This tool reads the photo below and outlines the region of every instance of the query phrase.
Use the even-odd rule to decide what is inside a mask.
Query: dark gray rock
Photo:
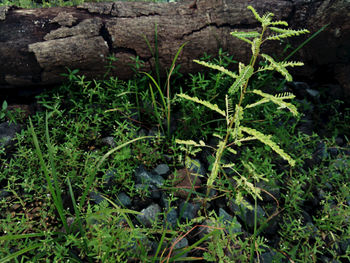
[[[267,263],[280,262],[281,262],[281,256],[278,256],[276,252],[272,251],[268,252],[266,252],[261,254],[260,257],[260,261],[256,261],[255,259],[255,262]]]
[[[166,176],[168,174],[170,170],[168,165],[166,164],[159,164],[153,171],[154,173],[159,175],[162,176]]]
[[[322,256],[319,258],[319,262],[322,263],[341,263],[341,262],[335,259],[332,259],[326,256]]]
[[[266,191],[261,191],[261,195],[263,199],[263,201],[270,202],[275,202],[275,200],[273,197],[266,193],[267,192],[274,196],[278,201],[280,198],[280,188],[274,181],[270,179],[269,182],[261,181],[257,183],[257,187],[264,189]]]
[[[219,223],[214,221],[210,219],[206,219],[198,228],[198,234],[199,238],[203,238],[204,237],[210,233],[214,230],[214,227],[218,227],[216,226],[221,225]]]
[[[244,204],[238,205],[235,202],[235,200],[230,200],[229,203],[229,207],[230,211],[239,217],[247,226],[252,227],[254,226],[254,218],[255,216],[254,205],[250,204],[247,200],[245,201],[253,207],[253,210],[248,209]],[[261,206],[257,204],[257,221],[258,223],[262,223],[264,221],[265,213]]]
[[[188,169],[195,173],[197,173],[204,176],[206,175],[206,171],[203,164],[197,159],[195,159],[190,161],[192,162],[188,165]]]
[[[316,150],[313,155],[313,158],[317,160],[317,161],[326,159],[328,156],[327,150],[326,148],[326,144],[322,141],[318,143],[316,147]]]
[[[269,221],[268,222],[264,229],[263,228],[263,233],[268,234],[266,235],[274,236],[278,235],[279,223],[279,217],[275,217]]]
[[[132,202],[132,201],[128,195],[123,192],[119,193],[116,200],[116,204],[126,207],[130,207]]]
[[[345,254],[346,254],[347,251],[350,251],[350,238],[347,239],[340,242],[340,248],[342,253]]]
[[[110,136],[106,137],[105,137],[101,139],[101,143],[107,146],[110,146],[112,148],[116,147],[116,144],[114,140],[114,137]]]
[[[333,161],[332,160],[331,166],[332,166],[338,171],[343,172],[348,171],[349,173],[350,169],[350,162],[348,158],[339,158],[337,159]]]
[[[157,199],[161,198],[161,194],[159,189],[155,186],[151,184],[136,184],[135,187],[135,189],[141,191],[146,194],[146,196],[151,198],[153,199]]]
[[[344,141],[342,137],[338,136],[337,136],[335,140],[336,144],[339,146],[343,146],[344,145]]]
[[[0,200],[10,196],[11,194],[12,193],[7,190],[5,189],[0,189]]]
[[[142,164],[137,170],[136,168],[135,175],[136,179],[136,183],[141,184],[152,184],[158,187],[162,186],[164,182],[164,178],[157,174],[153,174],[147,171],[146,170]]]
[[[6,122],[4,122],[0,124],[0,147],[5,147],[11,144],[11,141],[15,138],[17,131],[18,133],[21,129],[21,126],[18,124]]]
[[[298,130],[303,133],[311,136],[313,131],[313,128],[314,124],[312,119],[308,118],[305,117],[300,120],[300,124],[298,126]]]
[[[103,178],[103,186],[108,188],[113,186],[114,185],[115,185],[116,174],[117,172],[114,168],[113,170],[107,171],[104,177]]]
[[[162,191],[161,193],[160,204],[162,207],[168,209],[169,207],[169,200],[167,195]]]
[[[151,227],[153,222],[154,222],[159,214],[160,214],[161,210],[160,206],[157,204],[152,204],[146,208],[141,210],[141,214],[137,215],[138,220],[144,225],[148,227]]]
[[[183,201],[180,205],[180,210],[179,208],[181,218],[184,219],[190,220],[194,219],[197,215],[198,212],[200,208],[200,206],[199,204],[195,204]]]
[[[315,100],[318,101],[320,97],[320,92],[316,90],[308,88],[307,87],[306,91],[310,96],[311,97]]]
[[[177,225],[178,214],[176,209],[172,208],[171,210],[167,212],[166,216],[166,220],[164,222],[165,225],[167,225],[172,228],[175,229]]]
[[[91,192],[90,191],[89,196],[91,200],[92,201],[96,204],[99,204],[105,200],[100,193],[96,192]]]
[[[241,224],[237,221],[236,217],[233,217],[224,210],[225,209],[220,208],[219,211],[219,217],[222,218],[224,224],[226,229],[228,230],[228,233],[240,233],[242,232],[242,228]]]
[[[328,152],[332,158],[335,158],[338,154],[339,153],[337,148],[335,147],[330,147],[329,149],[328,147]]]
[[[186,248],[189,244],[189,242],[186,237],[184,237],[179,240],[175,239],[172,240],[172,243],[176,242],[176,243],[174,247],[174,255],[177,255],[182,252],[182,249]],[[180,260],[183,257],[187,257],[187,253],[183,253],[185,254],[181,255]],[[185,262],[183,261],[178,261],[181,262]],[[176,262],[178,262],[177,260]]]

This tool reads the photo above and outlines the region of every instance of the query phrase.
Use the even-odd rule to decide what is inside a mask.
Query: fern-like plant
[[[292,81],[292,75],[288,72],[287,67],[302,66],[303,62],[295,62],[291,61],[277,62],[270,56],[261,52],[260,48],[263,43],[270,40],[278,40],[302,34],[309,33],[307,29],[295,30],[284,28],[289,24],[284,21],[272,21],[273,14],[268,12],[261,17],[252,6],[248,6],[256,18],[261,24],[261,28],[260,32],[256,31],[242,32],[231,32],[232,35],[246,42],[251,45],[252,55],[249,65],[239,63],[238,75],[235,73],[225,68],[211,63],[195,60],[195,62],[202,65],[221,72],[229,76],[234,80],[232,85],[228,88],[228,92],[226,96],[226,110],[221,109],[215,104],[182,93],[177,96],[201,104],[225,117],[227,127],[225,136],[221,138],[217,146],[215,160],[211,172],[207,181],[207,197],[223,165],[221,160],[225,150],[234,153],[236,152],[231,146],[239,147],[242,142],[250,140],[257,140],[268,146],[292,166],[294,166],[295,162],[290,155],[280,148],[278,144],[271,139],[271,135],[267,135],[253,128],[244,126],[241,123],[244,117],[244,111],[262,104],[271,102],[278,105],[279,108],[283,108],[289,110],[294,116],[298,115],[296,107],[285,100],[294,99],[294,94],[287,93],[272,95],[256,89],[250,90],[248,85],[251,78],[255,73],[266,71],[277,71],[288,81]],[[245,99],[248,93],[259,95],[262,98],[254,103],[248,104]],[[207,147],[203,142],[199,143],[192,141],[177,140],[177,143],[202,147]],[[256,66],[258,57],[266,61],[266,65],[259,67]],[[232,108],[232,98],[237,97],[237,93],[240,93],[238,103]]]

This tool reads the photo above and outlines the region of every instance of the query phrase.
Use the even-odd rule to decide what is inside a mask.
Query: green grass
[[[133,177],[134,170],[140,163],[151,169],[161,162],[167,162],[172,170],[183,166],[187,156],[172,139],[161,138],[136,141],[140,137],[138,133],[142,127],[157,127],[158,121],[149,117],[156,113],[143,107],[137,108],[134,93],[148,90],[144,79],[136,78],[127,82],[120,81],[113,77],[104,80],[89,82],[73,71],[68,77],[69,81],[65,85],[42,94],[37,98],[43,109],[29,119],[16,120],[28,126],[17,137],[16,149],[8,156],[1,154],[0,182],[5,189],[11,193],[10,197],[1,199],[1,223],[0,254],[1,262],[8,260],[32,262],[41,262],[48,258],[52,261],[62,260],[100,262],[119,262],[131,260],[150,262],[167,259],[174,260],[181,254],[171,254],[175,238],[181,239],[187,231],[194,242],[182,250],[188,260],[205,259],[214,261],[236,259],[245,262],[250,258],[251,230],[249,226],[242,226],[248,232],[227,234],[216,211],[203,208],[196,218],[188,222],[180,220],[175,230],[164,228],[162,216],[149,228],[135,225],[135,211],[118,207],[112,200],[122,191],[132,197],[139,196],[147,200],[147,192],[141,195],[136,189]],[[349,212],[348,200],[349,192],[349,156],[341,153],[342,149],[334,143],[334,137],[323,138],[327,146],[337,148],[339,152],[336,157],[323,159],[320,164],[311,168],[305,168],[304,162],[312,156],[320,137],[316,134],[309,136],[296,132],[294,120],[284,113],[272,118],[275,107],[268,105],[254,113],[257,127],[275,136],[282,134],[280,143],[296,160],[295,170],[289,168],[261,144],[252,149],[248,143],[237,156],[223,156],[238,164],[234,172],[221,173],[214,184],[220,198],[233,199],[240,190],[243,197],[249,195],[245,188],[231,180],[244,173],[245,168],[239,164],[238,160],[253,163],[257,173],[264,174],[271,184],[279,189],[278,205],[273,201],[263,206],[267,214],[265,220],[279,218],[278,244],[269,244],[262,222],[256,232],[254,255],[272,249],[280,259],[291,259],[295,262],[312,262],[324,255],[337,260],[344,260],[350,256],[338,253],[341,242],[349,238],[348,218]],[[174,110],[185,113],[178,122],[179,126],[173,138],[191,137],[193,130],[206,141],[214,131],[220,132],[220,122],[210,122],[212,114],[202,114],[207,110],[200,106],[195,110],[177,98],[173,100]],[[304,225],[302,212],[306,201],[312,200],[317,192],[324,193],[324,198],[318,205],[317,213],[313,214],[313,224],[318,230],[314,233]],[[206,76],[199,73],[185,81],[194,82],[200,78],[193,92],[207,96],[207,90],[199,86],[215,86],[217,73],[213,72]],[[103,188],[103,182],[106,172],[115,169],[119,175],[113,188]],[[95,205],[86,195],[88,189],[100,191],[109,201]],[[195,231],[206,219],[211,220],[213,230],[201,238],[195,238]],[[111,134],[117,143],[116,150],[104,145],[100,139]],[[174,190],[168,181],[162,191],[172,196]],[[201,121],[188,128],[186,120],[191,117]],[[149,245],[152,241],[159,244],[156,254]],[[174,85],[173,92],[179,91],[182,87]],[[198,193],[191,200],[204,198]],[[338,124],[343,120],[339,115],[335,119]],[[75,218],[74,223],[68,224],[69,218]],[[141,120],[137,120],[137,111],[140,111]],[[345,130],[339,132],[340,124],[335,132],[344,134]],[[37,207],[38,214],[31,213]],[[198,248],[204,248],[204,252],[198,252]],[[164,155],[171,156],[170,162]],[[169,204],[176,205],[176,199]],[[204,125],[205,133],[201,134]]]
[[[332,118],[321,126],[325,134],[306,135],[298,131],[299,120],[286,111],[279,111],[273,103],[252,108],[245,113],[242,126],[250,125],[273,138],[296,161],[293,169],[272,150],[262,143],[249,141],[239,148],[238,154],[224,153],[221,160],[227,167],[220,170],[214,182],[212,191],[207,191],[206,182],[215,161],[215,150],[218,139],[213,134],[223,137],[226,133],[226,125],[221,116],[204,106],[173,95],[183,93],[217,104],[221,108],[225,108],[225,96],[233,80],[221,72],[214,71],[189,75],[178,81],[174,70],[172,79],[161,80],[156,73],[139,74],[126,82],[107,75],[101,80],[88,80],[73,69],[66,72],[67,81],[63,85],[40,94],[36,99],[42,110],[38,111],[28,119],[19,114],[9,114],[6,107],[2,108],[2,118],[13,119],[25,127],[16,137],[15,147],[11,149],[0,149],[0,187],[10,194],[0,200],[0,262],[173,262],[177,261],[248,262],[255,257],[271,252],[275,255],[275,262],[347,262],[350,258],[350,206],[350,179],[349,130],[350,110],[340,110],[341,101],[324,106],[332,112]],[[202,189],[183,189],[194,193],[185,200],[203,204],[195,218],[188,220],[178,218],[175,227],[169,226],[166,217],[171,209],[176,209],[180,200],[176,195],[179,189],[173,187],[173,180],[167,179],[159,190],[167,197],[167,206],[149,227],[142,226],[137,219],[140,210],[120,206],[115,200],[122,191],[137,202],[150,202],[150,190],[136,188],[134,170],[142,164],[150,171],[160,163],[167,163],[173,172],[195,163],[197,157],[208,166],[208,174],[202,178]],[[274,93],[284,92],[285,81],[271,75],[261,74],[251,80],[251,87]],[[219,207],[232,206],[238,198],[254,209],[252,225],[238,217],[248,213],[244,205],[233,215],[236,219],[228,222],[219,214]],[[202,58],[223,67],[237,66],[234,58],[220,50],[216,58]],[[178,145],[176,139],[202,141],[211,147],[201,152],[191,145]],[[321,140],[326,148],[336,150],[335,154],[314,155]],[[104,200],[97,205],[88,195],[92,191],[100,193]],[[116,145],[112,147],[105,144],[103,140],[106,136],[113,136]],[[107,187],[106,182],[111,171],[117,174],[112,185]],[[338,135],[344,135],[346,144],[339,146],[335,142]],[[177,250],[177,245],[186,238],[190,243]],[[161,83],[166,83],[165,87],[173,96],[163,94]],[[259,204],[266,216],[259,218],[257,209]],[[237,218],[242,230],[235,231]],[[303,115],[303,108],[295,102],[295,106]],[[256,101],[256,97],[252,97],[248,104]],[[263,200],[251,198],[260,195]],[[151,129],[153,136],[146,136]],[[169,127],[176,122],[176,128]]]

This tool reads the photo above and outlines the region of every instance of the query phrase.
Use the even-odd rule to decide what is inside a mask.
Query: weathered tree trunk
[[[261,14],[268,12],[274,12],[277,19],[287,20],[292,28],[307,28],[313,33],[326,24],[330,24],[326,30],[302,50],[298,55],[308,65],[303,69],[299,69],[299,73],[311,74],[317,67],[327,65],[331,67],[346,79],[346,72],[349,68],[350,52],[350,2],[346,0],[311,1],[303,0],[288,1],[278,0],[196,0],[173,3],[117,2],[101,3],[87,3],[77,7],[70,7],[26,10],[13,7],[0,7],[0,87],[44,85],[59,83],[64,78],[60,75],[67,72],[66,67],[73,69],[80,68],[80,73],[90,77],[98,77],[106,72],[107,58],[112,55],[117,58],[113,74],[121,78],[131,78],[133,71],[129,64],[135,64],[134,59],[138,57],[145,62],[143,70],[147,71],[154,66],[154,59],[146,41],[148,40],[153,50],[155,49],[155,27],[157,26],[159,60],[163,75],[169,67],[178,49],[183,43],[187,42],[176,64],[181,64],[181,71],[188,73],[204,69],[191,61],[201,57],[204,53],[216,55],[219,48],[229,52],[237,60],[247,61],[250,56],[250,47],[245,43],[232,37],[229,33],[235,30],[254,30],[258,25],[252,13],[246,8],[249,3]],[[278,45],[265,46],[269,49],[277,55],[283,48]],[[344,81],[343,86],[350,92],[349,82]],[[298,37],[297,43],[301,43],[307,36]]]

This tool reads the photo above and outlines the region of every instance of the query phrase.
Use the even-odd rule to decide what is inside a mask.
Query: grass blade
[[[84,204],[89,191],[93,183],[98,170],[102,164],[110,155],[126,146],[139,140],[150,138],[155,138],[155,136],[142,136],[129,141],[118,146],[112,149],[105,154],[98,162],[95,169],[94,170],[89,176],[87,180],[87,186],[86,186],[80,201],[80,205],[79,208],[81,209]]]
[[[56,192],[52,184],[51,179],[49,175],[49,171],[46,164],[45,163],[42,152],[40,148],[38,139],[33,126],[31,119],[29,117],[30,127],[30,131],[32,135],[34,144],[38,158],[39,158],[40,165],[46,179],[50,193],[51,193],[53,200],[54,203],[59,214],[61,220],[66,231],[68,231],[68,227],[66,219],[63,210],[62,206],[63,208],[62,200],[59,200],[56,194]],[[48,146],[50,150],[50,146],[48,145]],[[46,121],[47,123],[47,118]]]
[[[42,244],[35,244],[15,252],[15,253],[12,254],[7,256],[4,258],[0,259],[0,263],[4,263],[16,258],[17,257],[30,251],[38,248],[42,246]]]

